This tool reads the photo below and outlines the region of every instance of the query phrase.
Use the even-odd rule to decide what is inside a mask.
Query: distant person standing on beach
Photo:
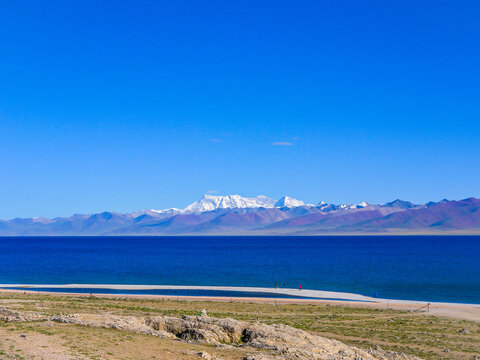
[[[279,288],[278,287],[278,285],[276,281],[275,283],[275,289]]]
[[[299,286],[299,291],[303,290],[302,289],[301,283]]]

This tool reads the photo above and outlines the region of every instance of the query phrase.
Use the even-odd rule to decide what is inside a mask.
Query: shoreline
[[[366,301],[384,300],[352,293],[327,291],[303,289],[281,288],[251,287],[219,286],[172,285],[138,285],[116,284],[0,284],[0,289],[16,288],[16,290],[53,289],[91,289],[136,291],[167,290],[192,291],[211,291],[266,294],[315,299],[335,300]],[[142,295],[163,296],[154,294],[130,294],[133,295]],[[203,297],[200,294],[195,296]]]
[[[401,305],[414,304],[426,305],[428,304],[476,307],[480,308],[480,304],[417,300],[388,299],[384,298],[372,297],[354,293],[319,290],[305,289],[283,288],[228,286],[178,285],[161,285],[139,284],[0,284],[0,290],[17,290],[21,291],[28,290],[39,291],[62,294],[66,292],[61,291],[35,290],[36,289],[76,289],[141,291],[164,290],[193,291],[210,291],[248,293],[253,293],[286,296],[275,298],[278,299],[302,300],[300,298],[304,298],[308,300],[324,300],[351,301],[397,304]],[[127,296],[131,295],[162,296],[227,297],[229,296],[205,295],[181,295],[128,293],[124,294],[118,293],[106,293],[102,292],[96,294],[111,295],[120,295]],[[72,291],[71,294],[85,294],[82,292],[78,292]],[[270,299],[275,299],[273,295]]]
[[[233,302],[243,302],[280,305],[286,304],[337,305],[343,306],[399,310],[416,312],[420,315],[438,315],[480,322],[480,304],[450,303],[376,298],[350,293],[313,290],[284,289],[244,287],[206,286],[143,285],[88,284],[66,284],[62,285],[36,284],[0,284],[0,293],[27,293],[33,295],[37,294],[55,296],[89,297],[90,296],[121,299],[140,299],[188,301]],[[127,290],[197,290],[238,292],[240,296],[177,295],[143,294],[96,293],[94,289]],[[261,297],[264,293],[293,296],[295,297]],[[62,292],[39,290],[34,289],[72,289],[72,291]],[[93,289],[92,293],[75,292],[74,289]],[[259,293],[259,297],[241,296],[241,293]]]

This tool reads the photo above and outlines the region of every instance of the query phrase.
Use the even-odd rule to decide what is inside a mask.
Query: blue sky
[[[108,210],[125,212],[147,208],[184,207],[208,191],[247,196],[262,194],[277,198],[285,194],[310,202],[384,202],[399,198],[420,202],[450,198],[480,197],[480,22],[480,3],[476,1],[177,1],[119,1],[105,2],[83,1],[0,1],[0,218],[43,216],[51,217]]]

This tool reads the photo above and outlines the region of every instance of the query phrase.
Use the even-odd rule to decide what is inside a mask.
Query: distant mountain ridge
[[[234,195],[221,196],[205,195],[201,198],[183,209],[173,208],[161,210],[145,210],[125,214],[113,212],[106,212],[89,215],[76,214],[70,217],[13,219],[0,221],[0,235],[6,236],[93,235],[309,235],[332,234],[379,234],[448,233],[480,234],[480,199],[470,198],[457,201],[444,200],[422,204],[416,204],[399,199],[383,204],[372,204],[365,202],[358,204],[329,204],[322,201],[315,205],[306,203],[288,196],[276,200],[263,195],[251,198]]]

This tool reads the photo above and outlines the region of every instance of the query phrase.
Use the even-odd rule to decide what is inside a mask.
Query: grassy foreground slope
[[[378,347],[416,355],[424,359],[480,359],[480,324],[476,322],[396,310],[364,308],[356,306],[289,304],[267,304],[232,302],[194,301],[155,299],[58,296],[27,293],[0,293],[0,308],[16,311],[32,311],[46,315],[69,314],[76,313],[145,316],[166,315],[170,316],[195,315],[205,308],[210,316],[220,318],[230,317],[238,320],[259,321],[268,324],[285,324],[362,348]],[[240,348],[234,350],[202,344],[193,344],[117,330],[47,322],[0,322],[0,359],[193,359],[202,351],[227,359],[240,359],[246,355],[246,350]]]

